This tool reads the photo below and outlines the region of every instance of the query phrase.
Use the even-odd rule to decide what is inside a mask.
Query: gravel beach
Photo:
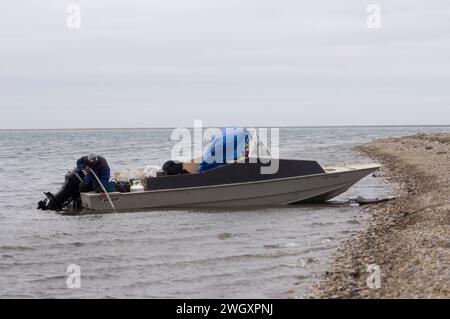
[[[385,178],[398,186],[398,198],[387,202],[367,205],[362,209],[368,221],[367,228],[348,241],[344,242],[338,250],[329,269],[306,297],[313,298],[450,298],[450,132],[442,134],[420,134],[400,138],[380,139],[361,146],[356,149],[384,165],[379,178]],[[374,287],[373,281],[367,282],[375,277],[367,271],[367,267],[372,264],[379,266],[380,272],[379,288]]]

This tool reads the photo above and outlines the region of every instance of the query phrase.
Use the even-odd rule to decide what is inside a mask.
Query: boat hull
[[[379,165],[356,165],[341,167],[325,168],[325,173],[303,176],[298,176],[260,181],[208,186],[149,191],[134,193],[109,193],[110,197],[114,204],[116,210],[137,210],[149,208],[169,207],[232,207],[284,205],[312,201],[326,201],[344,192],[362,178],[379,168]],[[88,193],[82,193],[81,198],[83,208],[96,211],[111,211],[111,206],[104,194]]]

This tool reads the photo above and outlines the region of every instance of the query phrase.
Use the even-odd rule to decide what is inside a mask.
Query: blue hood
[[[197,172],[201,172],[224,165],[229,162],[233,162],[245,154],[246,145],[248,144],[249,138],[248,132],[246,129],[237,127],[229,127],[221,129],[221,135],[214,138],[204,152],[201,163],[197,169]]]

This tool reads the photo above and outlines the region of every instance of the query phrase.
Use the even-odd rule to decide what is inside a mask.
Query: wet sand
[[[450,132],[440,134],[419,134],[407,137],[376,140],[358,147],[357,151],[361,152],[384,165],[379,175],[398,185],[398,198],[382,203],[367,205],[363,210],[369,226],[353,238],[343,243],[337,252],[330,268],[311,290],[307,297],[314,298],[450,298]],[[368,277],[375,278],[366,271],[369,264],[377,264],[380,268],[380,288],[369,288],[367,283]]]

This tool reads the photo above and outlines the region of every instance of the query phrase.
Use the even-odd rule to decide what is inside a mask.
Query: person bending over
[[[96,178],[93,176],[92,171],[95,173],[105,188],[108,189],[109,182],[110,176],[110,169],[106,159],[94,153],[90,153],[88,156],[84,156],[77,160],[77,168],[84,170],[86,174],[83,181],[79,186],[80,192],[87,192],[94,191],[98,193],[103,191]]]

